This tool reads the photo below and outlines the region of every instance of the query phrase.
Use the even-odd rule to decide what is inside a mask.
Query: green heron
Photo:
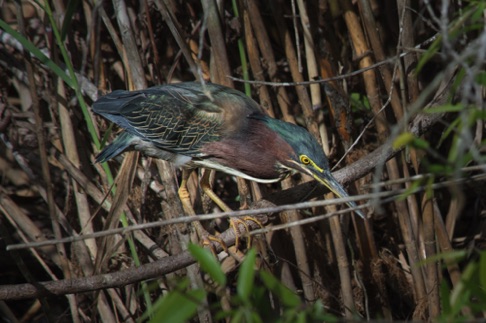
[[[133,91],[116,90],[102,97],[93,104],[93,110],[119,126],[125,130],[97,156],[96,162],[103,162],[113,158],[128,149],[138,150],[149,156],[166,160],[187,169],[200,167],[212,169],[261,183],[270,183],[280,181],[292,173],[299,172],[309,175],[328,188],[339,197],[348,197],[347,193],[331,174],[327,157],[314,137],[302,127],[272,118],[253,100],[239,91],[223,86],[209,83],[204,85],[193,82],[151,87],[145,90]],[[179,192],[185,211],[193,213],[186,187],[186,181],[190,172],[185,171]],[[225,211],[229,209],[210,189],[208,176],[202,176],[201,185],[204,192],[219,206]],[[349,206],[356,208],[355,202],[348,202]],[[361,211],[355,210],[358,215],[365,218]]]

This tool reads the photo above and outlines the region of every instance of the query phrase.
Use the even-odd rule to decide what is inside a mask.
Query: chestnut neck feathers
[[[208,157],[202,164],[210,160],[233,168],[246,175],[250,179],[261,182],[271,182],[280,180],[287,176],[295,167],[289,160],[298,161],[302,150],[314,160],[319,161],[323,166],[327,166],[327,160],[317,142],[309,133],[299,126],[275,119],[259,113],[255,113],[247,116],[246,125],[239,132],[220,141],[207,144],[202,151]],[[244,138],[244,144],[240,143]]]

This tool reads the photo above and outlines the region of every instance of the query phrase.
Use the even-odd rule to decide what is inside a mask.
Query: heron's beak
[[[344,189],[331,173],[327,171],[321,172],[323,173],[312,172],[312,176],[319,182],[325,186],[333,192],[337,196],[341,198],[349,197],[348,193]],[[361,217],[365,219],[366,217],[360,209],[353,211]],[[352,208],[356,208],[357,204],[354,202],[350,201],[345,203]]]

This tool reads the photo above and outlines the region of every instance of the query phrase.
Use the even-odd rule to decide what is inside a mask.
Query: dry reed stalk
[[[406,204],[402,200],[395,203],[402,235],[406,246],[413,278],[414,280],[414,288],[417,301],[425,299],[426,295],[422,269],[416,265],[420,260],[417,248],[417,241],[412,229],[408,214],[409,214]],[[349,32],[352,37],[353,44],[357,55],[359,59],[360,68],[366,68],[374,63],[369,55],[369,48],[365,41],[365,37],[356,15],[351,6],[350,2],[347,0],[343,2],[344,16]],[[380,99],[379,91],[376,82],[376,75],[373,70],[369,70],[363,73],[363,77],[368,98],[373,111],[377,117],[376,124],[379,136],[383,140],[388,134],[388,124],[381,110],[382,106]],[[398,179],[401,177],[396,159],[390,159],[386,164],[387,172],[390,179]],[[393,190],[398,190],[402,187],[396,184],[391,186]]]

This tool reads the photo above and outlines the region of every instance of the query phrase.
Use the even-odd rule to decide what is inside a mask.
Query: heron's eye
[[[311,164],[311,162],[310,158],[305,155],[301,155],[300,158],[300,162],[301,160],[302,164],[307,165]]]

